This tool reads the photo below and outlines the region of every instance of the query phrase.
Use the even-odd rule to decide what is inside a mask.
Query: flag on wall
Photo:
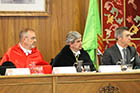
[[[101,62],[102,60],[103,55],[105,47],[104,46],[103,40],[102,35],[101,37],[98,33],[97,36],[97,41],[98,45],[97,52],[98,63],[99,65],[103,63]]]
[[[98,55],[102,55],[103,56],[104,51],[104,47],[103,38],[98,34],[97,33],[97,37],[98,49]]]
[[[96,62],[96,52],[98,44],[97,41],[97,34],[101,35],[101,29],[100,18],[99,13],[98,4],[97,0],[90,0],[89,5],[89,7],[87,19],[84,33],[83,37],[83,41],[82,42],[84,50],[86,50],[88,53],[93,63],[96,68],[98,67],[98,64]]]

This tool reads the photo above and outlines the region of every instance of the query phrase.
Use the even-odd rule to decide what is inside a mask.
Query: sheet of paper
[[[100,65],[99,68],[99,72],[120,72],[121,70],[121,66],[119,65]]]
[[[71,67],[53,67],[53,74],[66,73],[77,73],[76,68],[73,66],[69,66]]]
[[[9,75],[7,76],[12,75],[30,75],[30,71],[29,68],[10,68],[6,69],[6,71],[5,75]]]

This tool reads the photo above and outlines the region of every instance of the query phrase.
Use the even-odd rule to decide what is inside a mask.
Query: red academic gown
[[[5,61],[9,61],[13,62],[13,63],[16,67],[17,68],[28,68],[31,63],[32,65],[32,62],[35,63],[35,66],[43,66],[44,72],[45,74],[52,73],[52,69],[51,65],[50,65],[46,62],[43,60],[43,57],[40,52],[37,48],[33,48],[32,51],[32,53],[27,56],[24,52],[20,47],[18,43],[17,45],[14,46],[8,49],[8,50],[4,55],[2,58],[1,62],[0,63],[1,66]]]

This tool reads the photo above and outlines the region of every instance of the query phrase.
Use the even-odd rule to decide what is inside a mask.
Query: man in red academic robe
[[[36,36],[34,30],[32,29],[26,29],[22,31],[21,31],[19,35],[20,42],[16,45],[8,49],[8,50],[4,55],[2,58],[1,63],[0,61],[0,65],[1,65],[7,61],[11,61],[16,67],[17,68],[27,68],[29,67],[30,68],[33,64],[35,68],[36,67],[42,66],[44,71],[42,72],[46,74],[49,73],[53,72],[52,71],[52,69],[51,65],[50,65],[46,62],[43,60],[43,57],[40,52],[35,46],[35,44],[37,40],[36,41]]]

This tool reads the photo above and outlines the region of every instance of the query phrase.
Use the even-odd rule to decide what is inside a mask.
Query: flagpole
[[[98,62],[97,49],[95,49],[95,55],[96,67],[96,72],[100,72],[98,70],[98,64],[99,66]]]

